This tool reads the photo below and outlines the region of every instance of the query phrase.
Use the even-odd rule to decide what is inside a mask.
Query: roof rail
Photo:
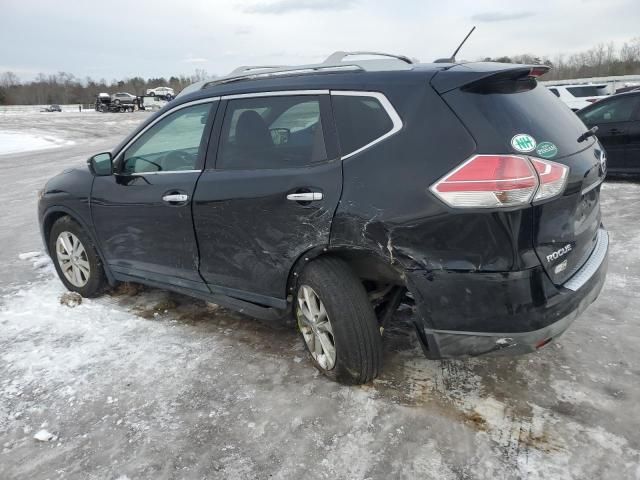
[[[351,51],[347,52],[343,51],[336,51],[327,58],[323,63],[328,64],[337,64],[342,62],[346,57],[351,56],[380,56],[394,58],[402,61],[408,64],[413,64],[414,62],[409,58],[405,56],[386,53],[382,52],[360,51]]]
[[[302,75],[312,73],[326,73],[348,71],[361,71],[365,69],[357,65],[337,65],[337,66],[318,64],[319,65],[297,67],[279,68],[272,68],[264,72],[239,74],[237,75],[231,74],[228,76],[212,80],[201,87],[205,88],[217,85],[245,80],[249,80],[276,77]]]
[[[349,71],[366,71],[380,69],[398,69],[402,64],[397,64],[392,67],[388,62],[394,63],[394,60],[400,60],[406,69],[415,63],[406,56],[378,52],[356,51],[347,52],[339,51],[329,56],[324,62],[315,64],[295,66],[279,66],[275,65],[253,66],[242,66],[235,69],[229,74],[203,83],[202,89],[217,85],[241,81],[277,77],[301,75],[313,73],[331,73]],[[347,62],[342,62],[346,57],[365,55],[387,57],[387,60],[359,60]]]
[[[227,75],[229,76],[244,73],[255,70],[276,69],[281,68],[286,68],[286,65],[265,65],[263,66],[241,66],[236,68]]]

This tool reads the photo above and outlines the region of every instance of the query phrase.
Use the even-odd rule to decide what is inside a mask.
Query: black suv
[[[231,76],[200,83],[155,114],[112,151],[91,157],[88,168],[71,170],[49,181],[41,195],[39,217],[45,243],[65,287],[84,296],[97,296],[109,282],[132,281],[180,292],[266,319],[295,321],[315,366],[327,376],[346,383],[368,382],[381,372],[381,335],[401,303],[416,305],[415,327],[426,356],[433,358],[533,352],[558,336],[600,294],[607,268],[608,236],[601,224],[599,193],[605,170],[604,150],[579,119],[535,79],[546,67],[488,63],[450,64],[415,64],[404,57],[348,62],[345,54],[333,54],[326,63],[303,67],[237,71]]]

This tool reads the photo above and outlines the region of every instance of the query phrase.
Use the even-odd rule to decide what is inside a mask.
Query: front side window
[[[633,96],[629,97],[621,97],[616,99],[612,99],[596,105],[589,110],[579,115],[585,123],[591,125],[605,123],[623,122],[630,121],[633,113],[638,107],[640,100],[640,96]]]
[[[226,109],[216,167],[222,169],[267,169],[301,167],[327,160],[320,110],[319,96],[299,95],[297,96],[282,96],[264,97],[230,100]]]
[[[333,110],[340,143],[342,156],[348,155],[370,144],[392,130],[393,122],[380,102],[377,98],[365,96],[332,95]]]
[[[125,151],[123,159],[122,174],[194,170],[196,165],[199,150],[208,116],[211,109],[211,103],[204,103],[180,109],[164,118],[150,128]]]

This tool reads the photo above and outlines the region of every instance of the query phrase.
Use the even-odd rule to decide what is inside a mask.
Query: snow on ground
[[[0,155],[6,154],[32,151],[59,147],[65,145],[73,145],[74,141],[69,141],[50,135],[41,135],[27,134],[19,132],[0,131]]]
[[[601,296],[562,337],[538,353],[524,357],[431,361],[422,357],[413,333],[406,325],[413,312],[406,310],[396,315],[394,327],[384,331],[385,367],[380,379],[364,387],[342,387],[315,373],[295,331],[279,328],[183,296],[132,286],[121,287],[97,299],[84,299],[80,305],[62,298],[65,292],[42,248],[35,217],[37,193],[47,178],[67,167],[84,167],[87,156],[115,146],[147,114],[40,114],[0,115],[0,129],[38,135],[44,131],[77,144],[33,153],[0,155],[4,184],[0,197],[5,208],[0,211],[0,479],[252,479],[256,478],[361,479],[417,478],[424,479],[640,479],[640,251],[637,247],[640,240],[640,184],[608,181],[602,188],[603,220],[611,235],[609,274]]]
[[[295,332],[270,326],[205,303],[162,291],[131,286],[122,287],[99,299],[86,299],[72,309],[59,301],[66,291],[54,276],[50,259],[39,252],[26,252],[20,256],[36,270],[34,281],[0,300],[0,471],[4,465],[5,478],[203,478],[289,478],[554,479],[593,478],[639,478],[638,417],[615,420],[627,402],[638,403],[620,390],[617,395],[607,390],[609,368],[584,369],[579,351],[571,347],[572,334],[540,354],[512,359],[481,359],[435,362],[422,358],[410,332],[401,326],[391,329],[385,343],[385,373],[370,386],[344,387],[328,381],[314,371]],[[629,383],[638,377],[637,364],[621,376]],[[398,317],[399,325],[412,313],[406,310]],[[627,432],[617,424],[631,421]]]

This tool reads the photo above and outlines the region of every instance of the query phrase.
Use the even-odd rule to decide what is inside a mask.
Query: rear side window
[[[391,131],[394,125],[386,110],[377,98],[370,96],[362,96],[342,95],[332,91],[332,104],[343,158],[369,145]]]
[[[264,97],[230,100],[227,105],[216,166],[221,169],[269,169],[301,167],[327,160],[320,110],[320,102],[317,96],[301,95],[303,96],[282,96]]]
[[[575,97],[588,97],[606,95],[606,86],[595,86],[591,85],[589,86],[567,87],[567,91]]]
[[[630,121],[635,110],[637,109],[640,102],[640,96],[624,96],[616,98],[596,104],[588,110],[579,113],[580,118],[588,125],[592,125],[605,123],[622,122]]]

